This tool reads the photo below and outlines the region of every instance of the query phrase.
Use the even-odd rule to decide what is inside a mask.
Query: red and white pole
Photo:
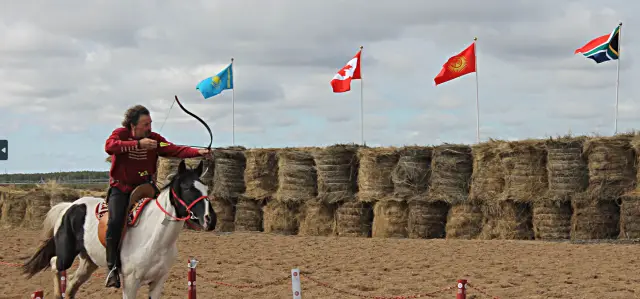
[[[44,292],[41,290],[37,290],[39,291],[36,291],[31,295],[31,299],[44,299]]]
[[[196,299],[196,269],[195,269],[198,262],[196,259],[192,258],[188,263],[188,299]]]
[[[456,299],[466,299],[466,292],[467,280],[462,279],[457,281],[457,294]]]
[[[60,291],[62,298],[64,298],[66,297],[66,293],[67,281],[66,271],[61,271],[59,272],[60,278]]]

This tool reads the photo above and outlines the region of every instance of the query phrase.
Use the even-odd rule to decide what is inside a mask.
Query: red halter
[[[180,204],[186,208],[188,215],[182,218],[178,218],[174,216],[169,213],[162,207],[157,199],[156,200],[156,204],[160,210],[164,212],[164,213],[172,218],[177,221],[184,221],[188,219],[193,218],[193,213],[192,215],[191,209],[195,204],[204,199],[208,199],[208,196],[204,195],[199,197],[195,200],[189,205],[187,206],[183,200],[179,197],[178,197],[173,188],[171,188],[172,195],[178,200]]]

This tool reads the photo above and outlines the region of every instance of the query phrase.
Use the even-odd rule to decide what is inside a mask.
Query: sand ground
[[[468,290],[469,298],[582,298],[634,298],[640,296],[639,260],[640,246],[627,244],[575,244],[534,241],[491,241],[379,239],[285,236],[257,233],[242,233],[222,234],[184,230],[180,238],[180,255],[165,286],[164,298],[186,298],[186,260],[193,254],[201,261],[197,267],[197,298],[291,298],[290,269],[297,266],[303,271],[302,292],[303,298],[358,298],[315,283],[304,278],[304,274],[336,288],[368,296],[404,296],[435,292],[455,285],[456,279],[467,278],[471,284],[481,288],[491,296],[487,296],[472,288]],[[17,267],[6,263],[20,263],[34,250],[38,243],[40,232],[20,229],[1,229],[2,242],[0,248],[0,298],[28,298],[35,289],[45,289],[45,298],[52,293],[51,273],[48,269],[25,282]],[[122,298],[117,290],[103,288],[104,269],[99,269],[81,291],[79,298]],[[437,294],[430,298],[455,298],[455,290],[451,289]],[[219,284],[258,285],[253,288],[240,288]],[[139,293],[138,298],[147,298],[146,287]]]

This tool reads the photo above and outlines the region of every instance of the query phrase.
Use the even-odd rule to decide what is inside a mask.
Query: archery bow
[[[175,96],[175,100],[178,104],[181,109],[186,113],[191,116],[195,118],[204,125],[208,132],[210,136],[210,144],[205,148],[211,150],[212,141],[213,139],[212,132],[208,124],[199,117],[186,109],[180,102],[176,94]],[[197,146],[193,146],[191,147],[195,147]]]

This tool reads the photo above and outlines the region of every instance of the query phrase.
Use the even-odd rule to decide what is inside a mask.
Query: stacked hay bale
[[[548,194],[542,198],[533,202],[533,226],[535,239],[548,240],[569,239],[571,230],[571,219],[572,215],[571,200],[573,194],[584,192],[588,185],[588,174],[587,163],[582,153],[583,145],[585,138],[581,137],[567,137],[546,140],[548,181]]]
[[[407,225],[407,234],[409,238],[443,238],[445,235],[445,226],[448,209],[447,202],[436,200],[432,202],[428,196],[429,182],[431,174],[431,167],[433,147],[407,146],[400,149],[398,162],[392,174],[392,180],[394,184],[394,198],[400,201],[406,201],[408,206]]]
[[[620,215],[620,231],[619,238],[634,239],[640,238],[640,189],[638,188],[640,180],[640,169],[636,175],[636,189],[633,190],[626,193],[621,196]],[[640,165],[640,135],[636,135],[631,139],[631,144],[634,150],[637,160],[636,165]]]
[[[36,189],[42,190],[46,193],[50,201],[49,204],[51,207],[61,202],[72,202],[84,195],[76,189],[68,188],[58,184],[56,180],[48,180],[47,182],[38,185]]]
[[[482,206],[483,216],[480,237],[483,239],[491,239],[498,238],[496,231],[496,218],[493,214],[494,210],[490,208],[492,203],[498,202],[501,195],[504,189],[505,181],[504,171],[498,149],[505,142],[500,140],[488,140],[490,141],[477,144],[472,146],[473,164],[473,172],[471,178],[471,184],[469,196],[469,203]]]
[[[488,222],[494,222],[493,230],[488,236],[504,239],[534,239],[532,219],[532,203],[544,198],[548,188],[548,180],[546,167],[547,157],[544,141],[536,140],[525,140],[509,143],[502,143],[498,148],[499,154],[502,164],[505,181],[504,189],[497,201],[487,202],[485,206],[485,216]]]
[[[585,141],[582,151],[588,160],[589,180],[589,185],[586,192],[577,195],[572,201],[573,213],[571,239],[614,239],[620,234],[620,208],[617,203],[624,193],[632,191],[635,186],[636,174],[635,165],[635,154],[631,143],[633,136],[628,134],[615,135],[617,136],[591,138]]]
[[[373,207],[373,220],[371,226],[371,236],[384,238],[389,237],[407,237],[407,221],[408,213],[406,201],[393,196],[394,188],[392,175],[399,159],[399,154],[397,148],[361,148],[358,152],[358,156],[360,163],[358,170],[358,192],[357,197],[360,202],[371,204]]]
[[[47,213],[51,207],[50,202],[51,200],[46,190],[42,188],[36,188],[17,198],[17,200],[26,202],[26,207],[24,217],[22,224],[23,227],[31,229],[40,229]]]
[[[263,203],[273,199],[277,190],[278,182],[278,162],[276,149],[250,149],[245,152],[246,162],[246,166],[244,174],[244,180],[246,185],[246,189],[243,197],[239,198],[236,208],[235,223],[235,231],[263,231],[262,216]]]
[[[265,206],[263,210],[263,217],[264,231],[268,233],[276,233],[288,235],[298,234],[300,219],[299,215],[300,207],[304,202],[317,197],[317,175],[315,163],[313,156],[314,148],[288,148],[278,151],[278,188],[274,200],[269,201]]]
[[[468,202],[468,198],[473,168],[473,163],[471,147],[467,145],[449,144],[445,144],[434,147],[433,154],[431,164],[430,188],[428,196],[428,200],[432,202],[446,202],[450,207],[447,217],[445,229],[446,233],[446,238],[462,238],[467,239],[474,238],[479,234],[482,220],[482,214],[479,205]]]
[[[314,151],[314,158],[317,171],[317,190],[318,194],[317,198],[311,199],[306,202],[302,208],[300,227],[300,235],[316,235],[327,236],[341,230],[345,226],[350,227],[354,224],[340,222],[340,229],[335,222],[335,216],[336,208],[342,204],[349,202],[355,202],[355,196],[357,189],[357,177],[358,165],[357,152],[358,146],[338,144]]]
[[[25,216],[27,207],[27,203],[25,199],[25,195],[29,192],[22,190],[10,188],[6,188],[0,192],[1,199],[2,203],[2,207],[0,219],[0,223],[3,227],[7,228],[11,228],[18,227],[22,224]]]
[[[215,149],[213,153],[214,157],[214,166],[212,182],[213,186],[209,191],[212,201],[212,205],[217,217],[216,231],[225,232],[229,232],[235,230],[235,219],[236,205],[239,199],[246,190],[244,179],[244,174],[246,166],[245,147],[229,147],[223,148]]]

